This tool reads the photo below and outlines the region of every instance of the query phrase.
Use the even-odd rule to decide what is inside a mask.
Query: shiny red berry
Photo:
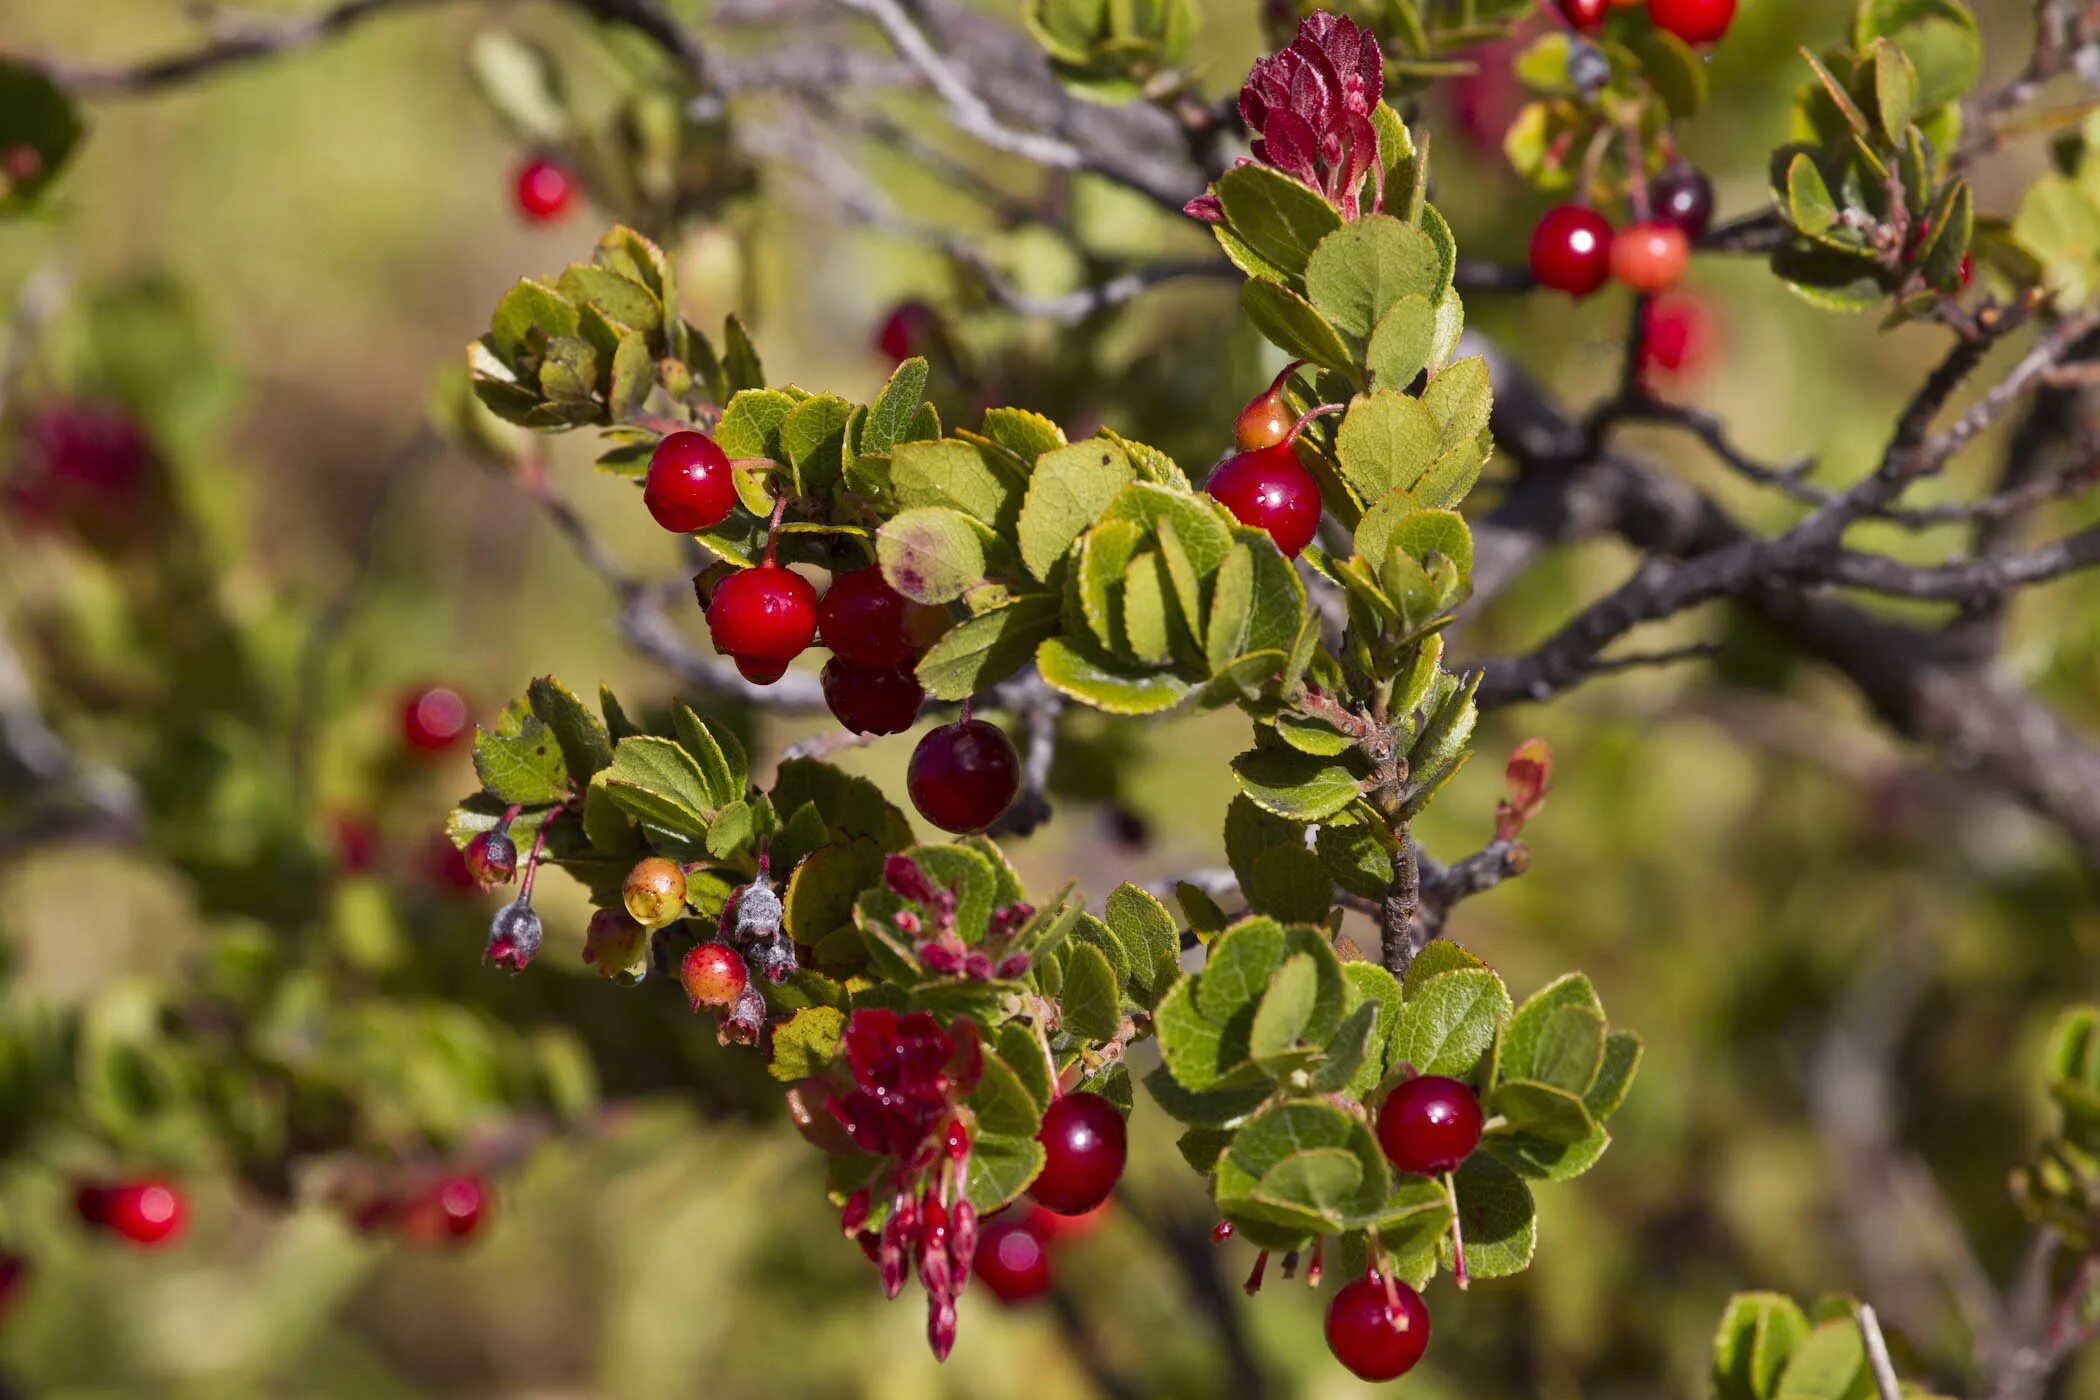
[[[1036,1137],[1046,1152],[1045,1162],[1027,1191],[1045,1209],[1064,1215],[1080,1215],[1106,1202],[1123,1172],[1126,1156],[1126,1126],[1120,1113],[1105,1099],[1089,1092],[1067,1093],[1051,1103]]]
[[[982,720],[970,719],[930,730],[918,743],[908,766],[907,789],[915,807],[926,820],[944,830],[959,834],[984,830],[1006,810],[1019,791],[1019,761],[1013,745],[1002,729]]]
[[[464,737],[470,725],[467,704],[458,692],[444,687],[432,687],[412,693],[403,703],[402,716],[403,736],[408,745],[417,750],[432,753],[447,750]]]
[[[429,1190],[428,1197],[445,1234],[457,1239],[469,1238],[481,1228],[488,1211],[488,1193],[485,1181],[478,1174],[462,1173],[440,1178]]]
[[[1401,1171],[1434,1176],[1457,1169],[1478,1146],[1484,1124],[1478,1098],[1468,1085],[1446,1076],[1420,1076],[1395,1086],[1378,1111],[1376,1133],[1387,1159]]]
[[[1690,252],[1689,242],[1683,230],[1674,224],[1651,220],[1628,227],[1614,238],[1610,252],[1610,271],[1618,281],[1640,294],[1653,295],[1676,286],[1688,268]]]
[[[1429,1346],[1430,1316],[1418,1293],[1403,1282],[1382,1280],[1376,1275],[1347,1284],[1337,1292],[1326,1314],[1325,1333],[1331,1351],[1346,1368],[1366,1381],[1383,1382],[1405,1375],[1418,1363]]]
[[[1609,0],[1558,0],[1557,7],[1563,18],[1570,27],[1580,33],[1594,33],[1602,28],[1610,7]]]
[[[556,220],[565,214],[573,201],[575,190],[573,178],[563,166],[551,159],[539,158],[528,162],[518,169],[515,179],[515,198],[520,213],[531,223],[544,223]]]
[[[1011,1305],[1045,1294],[1052,1282],[1048,1253],[1043,1243],[1019,1220],[1004,1216],[985,1225],[979,1234],[972,1264],[973,1274],[1000,1302]]]
[[[1582,205],[1566,204],[1548,210],[1535,227],[1530,245],[1529,262],[1533,279],[1541,286],[1580,297],[1596,292],[1610,279],[1613,236],[1609,222],[1598,212]]]
[[[105,1187],[101,1193],[98,1224],[129,1241],[144,1247],[155,1247],[168,1241],[180,1232],[186,1222],[186,1207],[180,1188],[169,1182],[151,1178]]]
[[[939,325],[937,313],[924,301],[912,300],[897,304],[883,318],[876,329],[875,346],[880,354],[891,361],[899,361],[916,356],[929,356],[938,343]]]
[[[1322,510],[1317,483],[1289,445],[1280,443],[1265,449],[1241,452],[1227,459],[1212,474],[1204,489],[1243,524],[1267,531],[1285,557],[1296,557],[1316,535]]]
[[[716,650],[742,661],[751,661],[762,674],[768,665],[782,667],[811,644],[816,630],[817,599],[813,585],[790,569],[768,563],[733,573],[717,587],[705,613]]]
[[[738,656],[732,658],[736,669],[746,680],[759,685],[769,685],[778,681],[787,669],[787,662],[768,659]]]
[[[896,667],[911,659],[938,634],[929,632],[927,613],[939,613],[909,600],[889,585],[879,568],[872,566],[837,574],[818,607],[819,636],[825,646],[847,660],[868,668]]]
[[[905,665],[877,669],[863,666],[836,656],[824,665],[821,675],[822,692],[833,715],[848,729],[861,734],[893,734],[911,728],[924,699],[924,690],[911,666]]]
[[[1647,190],[1652,219],[1676,225],[1690,239],[1696,240],[1705,233],[1711,222],[1714,211],[1714,192],[1710,179],[1698,168],[1680,160],[1672,163],[1652,179]]]
[[[659,526],[675,533],[689,533],[710,528],[726,519],[737,502],[731,463],[725,452],[706,434],[696,431],[677,431],[660,440],[650,458],[643,497],[646,508]]]
[[[748,983],[748,970],[740,953],[725,944],[714,942],[696,944],[685,956],[681,965],[681,981],[695,1011],[707,1006],[723,1010],[733,1007]]]
[[[1650,20],[1656,27],[1672,34],[1690,44],[1703,44],[1717,41],[1725,35],[1735,15],[1737,0],[1646,0]]]

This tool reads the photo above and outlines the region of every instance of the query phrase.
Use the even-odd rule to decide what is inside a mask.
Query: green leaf
[[[764,458],[785,463],[786,457],[781,440],[782,426],[799,403],[794,397],[780,390],[757,389],[741,391],[732,398],[713,434],[717,445],[732,458]]]
[[[571,264],[561,275],[557,283],[558,290],[569,302],[597,309],[613,325],[660,337],[665,309],[660,299],[646,287],[632,279],[603,267],[589,264]]]
[[[1364,501],[1377,501],[1396,488],[1408,488],[1430,467],[1442,449],[1442,429],[1425,402],[1390,389],[1352,399],[1337,433],[1335,450],[1343,475]]]
[[[702,775],[708,807],[718,808],[740,800],[746,795],[748,779],[745,757],[732,736],[726,750],[714,732],[687,704],[679,703],[673,709],[674,726],[680,743],[697,764]]]
[[[2100,200],[2073,179],[2049,174],[2035,181],[2024,194],[2011,228],[2017,243],[2042,265],[2045,286],[2067,302],[2083,302],[2100,283],[2100,223]]]
[[[1258,1075],[1251,1078],[1243,1072],[1247,1063],[1244,1026],[1228,1038],[1226,1022],[1206,1017],[1197,1006],[1198,978],[1184,978],[1171,987],[1154,1012],[1154,1029],[1166,1070],[1178,1087],[1197,1096],[1220,1090],[1243,1089],[1253,1082],[1267,1082]],[[1186,1121],[1203,1121],[1192,1104],[1185,1113],[1166,1100],[1167,1096],[1155,1088],[1155,1096]],[[1251,1013],[1240,1018],[1251,1022]]]
[[[813,491],[834,485],[843,474],[846,425],[855,407],[837,394],[820,394],[795,405],[781,425],[779,440],[802,491]]]
[[[1112,714],[1134,715],[1154,713],[1172,708],[1189,693],[1190,684],[1169,672],[1131,668],[1099,652],[1089,642],[1053,637],[1043,642],[1037,652],[1037,666],[1045,683],[1062,694]]]
[[[1292,1153],[1262,1176],[1252,1195],[1259,1202],[1313,1212],[1327,1218],[1338,1229],[1342,1212],[1359,1192],[1364,1168],[1351,1151],[1340,1147],[1319,1147]]]
[[[1071,1033],[1091,1041],[1105,1041],[1115,1037],[1121,1021],[1120,994],[1117,977],[1106,955],[1094,944],[1081,942],[1071,946],[1066,957],[1065,980],[1060,997],[1061,1025]]]
[[[1221,1209],[1238,1223],[1255,1223],[1248,1239],[1267,1247],[1290,1244],[1293,1235],[1338,1231],[1344,1202],[1324,1208],[1307,1199],[1293,1199],[1283,1193],[1306,1181],[1297,1168],[1276,1182],[1277,1192],[1267,1190],[1270,1175],[1290,1159],[1303,1153],[1332,1150],[1348,1153],[1357,1165],[1357,1184],[1351,1204],[1366,1205],[1387,1199],[1392,1180],[1376,1141],[1363,1121],[1324,1099],[1284,1099],[1263,1108],[1241,1128],[1217,1170],[1216,1193]],[[1330,1184],[1334,1178],[1322,1169],[1316,1175]]]
[[[1206,659],[1212,672],[1222,669],[1242,651],[1251,608],[1254,583],[1254,564],[1252,551],[1244,544],[1235,544],[1228,552],[1215,578],[1205,645]]]
[[[1312,305],[1331,325],[1350,335],[1366,338],[1402,297],[1421,296],[1425,312],[1431,298],[1440,294],[1438,248],[1422,230],[1386,214],[1373,212],[1328,234],[1311,254],[1305,270],[1307,292]]]
[[[1024,595],[1013,599],[1007,606],[965,622],[943,635],[918,662],[916,674],[930,696],[942,700],[963,700],[1023,667],[1043,640],[1055,634],[1059,624],[1057,599],[1048,595]]]
[[[638,819],[696,839],[704,836],[713,805],[705,776],[690,752],[672,740],[648,736],[623,740],[617,745],[611,767],[607,770],[606,791],[615,803]]]
[[[1684,41],[1668,31],[1652,26],[1642,26],[1626,37],[1627,46],[1640,58],[1643,74],[1661,97],[1671,116],[1681,119],[1696,115],[1705,105],[1708,87],[1705,62]]]
[[[961,513],[1007,535],[1015,530],[1022,508],[1024,478],[1004,454],[958,438],[933,442],[907,442],[896,447],[891,456],[891,482],[898,503],[905,507],[944,507]]]
[[[1576,1144],[1595,1135],[1598,1127],[1587,1112],[1579,1095],[1556,1085],[1525,1079],[1505,1078],[1494,1090],[1489,1099],[1493,1112],[1506,1118],[1514,1131],[1557,1144]]]
[[[1017,1071],[989,1046],[982,1050],[983,1063],[982,1074],[977,1088],[969,1099],[981,1131],[1013,1137],[1033,1137],[1041,1128],[1044,1105],[1028,1089]],[[1035,1060],[1041,1061],[1041,1054],[1031,1047],[1030,1052]]]
[[[1417,510],[1403,516],[1393,524],[1389,547],[1400,549],[1426,568],[1435,556],[1451,559],[1462,577],[1471,573],[1473,549],[1470,531],[1461,515],[1447,510]]]
[[[1123,591],[1124,605],[1124,635],[1129,655],[1149,665],[1166,665],[1177,639],[1170,633],[1168,611],[1169,584],[1164,575],[1165,563],[1156,551],[1144,551],[1135,556],[1126,567]],[[1179,638],[1183,651],[1190,645],[1184,632]]]
[[[1046,579],[1074,542],[1095,523],[1136,474],[1125,456],[1115,445],[1097,438],[1047,452],[1036,463],[1017,522],[1021,557],[1036,579]]]
[[[1447,451],[1461,445],[1474,443],[1489,424],[1492,410],[1492,386],[1487,362],[1481,356],[1471,356],[1444,366],[1431,380],[1422,395],[1422,403],[1439,425],[1441,447]]]
[[[1295,1049],[1311,1015],[1318,988],[1318,970],[1311,957],[1300,954],[1287,959],[1273,975],[1258,1007],[1249,1033],[1249,1054],[1256,1060],[1266,1060]]]
[[[1418,987],[1410,987],[1395,1024],[1387,1059],[1389,1065],[1410,1064],[1418,1074],[1444,1075],[1472,1082],[1500,1024],[1511,1014],[1510,1000],[1500,978],[1491,970],[1480,968],[1446,972],[1430,978]]]
[[[985,410],[982,421],[982,432],[986,438],[1010,451],[1022,463],[1034,463],[1044,454],[1064,447],[1067,440],[1063,430],[1051,420],[1035,412],[1014,407],[996,407]]]
[[[1322,196],[1280,172],[1256,163],[1230,169],[1216,183],[1215,189],[1234,236],[1261,259],[1295,278],[1305,273],[1313,249],[1342,223],[1340,215]]]
[[[474,767],[485,791],[506,803],[537,806],[564,801],[570,790],[569,774],[555,732],[528,708],[528,701],[522,697],[507,704],[492,727],[477,727],[473,747]]]
[[[1136,958],[1142,949],[1146,965],[1157,967],[1162,959],[1177,959],[1180,951],[1180,938],[1176,923],[1163,904],[1148,892],[1126,882],[1111,892],[1105,903],[1104,916],[1106,923]]]
[[[977,526],[967,517],[954,510],[931,506],[901,511],[883,524],[877,536],[877,555],[885,578],[894,589],[917,602],[936,604],[953,601],[986,578],[983,538]]]
[[[1511,1018],[1502,1055],[1503,1073],[1512,1078],[1541,1080],[1582,1096],[1592,1087],[1602,1063],[1606,1026],[1602,1007],[1587,976],[1571,972],[1529,997]]]
[[[1240,885],[1251,909],[1280,919],[1314,923],[1325,918],[1332,907],[1334,887],[1317,855],[1300,844],[1271,847],[1256,854]]]
[[[533,713],[549,727],[559,745],[568,774],[573,781],[583,782],[612,763],[612,742],[605,725],[589,707],[558,681],[551,676],[535,679],[527,689]]]
[[[768,1071],[775,1079],[791,1083],[825,1072],[836,1056],[846,1021],[845,1012],[829,1006],[809,1006],[797,1011],[785,1021],[775,1022],[771,1029]]]
[[[1383,967],[1369,961],[1351,961],[1341,965],[1349,999],[1375,1006],[1376,1011],[1371,1040],[1363,1065],[1351,1078],[1347,1088],[1352,1097],[1363,1101],[1384,1077],[1388,1067],[1386,1055],[1402,1001],[1399,983]]]
[[[981,1132],[972,1144],[965,1190],[972,1204],[981,1216],[987,1215],[1018,1197],[1034,1179],[1041,1169],[1044,1157],[1043,1147],[1031,1137],[1011,1137]]]
[[[1148,1091],[1165,1112],[1181,1122],[1204,1127],[1227,1127],[1242,1121],[1265,1102],[1271,1091],[1270,1087],[1222,1091],[1197,1091],[1186,1088],[1178,1082],[1167,1065],[1162,1065],[1147,1075],[1145,1081]],[[1217,1151],[1229,1144],[1231,1134],[1226,1134]]]
[[[1434,360],[1439,342],[1436,311],[1425,297],[1410,294],[1395,301],[1371,333],[1365,359],[1376,388],[1383,390],[1405,390]],[[1456,297],[1446,298],[1455,305]]]
[[[1891,148],[1902,150],[1914,116],[1918,87],[1917,75],[1907,56],[1896,45],[1884,41],[1872,46],[1873,84],[1880,128]]]
[[[1772,1400],[1789,1360],[1811,1332],[1809,1322],[1793,1299],[1773,1293],[1742,1293],[1731,1299],[1716,1332],[1711,1380],[1714,1400]]]
[[[1956,180],[1943,190],[1932,213],[1929,242],[1918,259],[1920,268],[1928,284],[1951,294],[1961,290],[1961,266],[1968,253],[1974,222],[1973,195],[1966,181]]]
[[[1212,942],[1204,969],[1196,980],[1196,1005],[1204,1017],[1222,1024],[1249,1008],[1264,991],[1284,957],[1285,937],[1283,928],[1271,918],[1248,918],[1233,925]]]
[[[1491,1155],[1477,1152],[1460,1167],[1455,1176],[1460,1228],[1464,1239],[1469,1276],[1475,1280],[1508,1277],[1527,1269],[1535,1252],[1537,1231],[1536,1212],[1531,1192],[1522,1179]],[[1447,1234],[1438,1244],[1439,1259],[1448,1270],[1454,1263],[1452,1240]]]
[[[1773,1394],[1774,1400],[1872,1400],[1876,1393],[1861,1334],[1855,1321],[1848,1317],[1818,1324],[1802,1342],[1797,1346]]]
[[[1359,776],[1339,759],[1326,759],[1286,749],[1260,748],[1238,755],[1231,764],[1241,790],[1260,808],[1279,816],[1306,823],[1321,821],[1344,808],[1359,795]]]
[[[1886,37],[1906,54],[1916,73],[1915,104],[1923,112],[1958,102],[1976,82],[1982,66],[1982,43],[1974,16],[1957,0],[1865,0],[1854,14],[1853,45],[1863,53],[1877,37]]]
[[[795,867],[784,894],[785,927],[793,941],[815,949],[826,937],[852,922],[853,905],[860,892],[879,883],[884,854],[865,838],[821,846]],[[718,817],[709,838],[730,819],[727,808]]]
[[[1339,372],[1354,374],[1355,357],[1331,324],[1310,303],[1281,284],[1255,278],[1243,284],[1241,300],[1244,311],[1250,321],[1270,341],[1293,356]]]
[[[930,368],[926,359],[914,356],[900,362],[882,391],[871,405],[861,429],[858,451],[869,456],[889,453],[898,443],[908,440],[911,426],[917,416]]]

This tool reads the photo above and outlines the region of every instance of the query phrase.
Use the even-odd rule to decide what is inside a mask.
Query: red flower
[[[884,1008],[855,1010],[842,1037],[846,1058],[856,1081],[854,1089],[830,1097],[826,1106],[858,1148],[873,1155],[897,1158],[907,1172],[927,1166],[938,1152],[955,1100],[971,1094],[981,1073],[982,1059],[975,1022],[958,1019],[952,1031],[943,1030],[931,1014],[916,1012],[901,1016]]]
[[[1383,173],[1378,160],[1379,138],[1370,117],[1382,95],[1383,57],[1374,36],[1346,18],[1319,11],[1303,20],[1290,46],[1253,64],[1239,98],[1239,111],[1252,134],[1252,157],[1324,194],[1349,221],[1360,215],[1359,193],[1366,174]],[[1222,214],[1213,195],[1193,200],[1185,211],[1194,217],[1215,223]]]

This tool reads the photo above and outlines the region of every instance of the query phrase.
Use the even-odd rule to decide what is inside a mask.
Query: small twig
[[[1900,1387],[1876,1313],[1871,1305],[1862,1303],[1858,1309],[1857,1320],[1864,1344],[1870,1370],[1873,1376],[1880,1400],[1901,1400]]]

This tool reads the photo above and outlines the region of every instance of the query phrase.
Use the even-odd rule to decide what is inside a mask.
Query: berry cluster
[[[1286,558],[1296,558],[1315,536],[1323,510],[1317,482],[1291,445],[1303,420],[1292,417],[1283,389],[1302,364],[1296,361],[1284,368],[1266,390],[1248,402],[1234,420],[1234,435],[1239,451],[1225,460],[1212,474],[1204,488],[1243,524],[1267,531]]]
[[[1693,45],[1710,44],[1722,38],[1732,23],[1736,8],[1736,0],[1645,0],[1647,16],[1653,26]],[[1572,30],[1585,35],[1602,32],[1613,8],[1632,8],[1643,0],[1556,0],[1559,13]]]
[[[975,947],[963,944],[957,930],[958,899],[954,889],[936,887],[916,862],[905,856],[889,855],[884,860],[883,881],[890,892],[919,909],[899,909],[889,922],[911,944],[915,956],[933,973],[979,980],[1026,977],[1032,964],[1026,952],[1004,953],[1009,937],[1035,913],[1032,906],[1023,901],[994,910],[984,941]]]
[[[1582,204],[1564,204],[1547,211],[1533,230],[1529,259],[1531,273],[1538,285],[1579,297],[1591,295],[1613,279],[1641,294],[1652,295],[1669,290],[1681,280],[1687,268],[1693,241],[1704,233],[1713,215],[1713,194],[1709,179],[1694,167],[1679,161],[1656,175],[1645,192],[1648,214],[1617,232],[1602,214]]]

